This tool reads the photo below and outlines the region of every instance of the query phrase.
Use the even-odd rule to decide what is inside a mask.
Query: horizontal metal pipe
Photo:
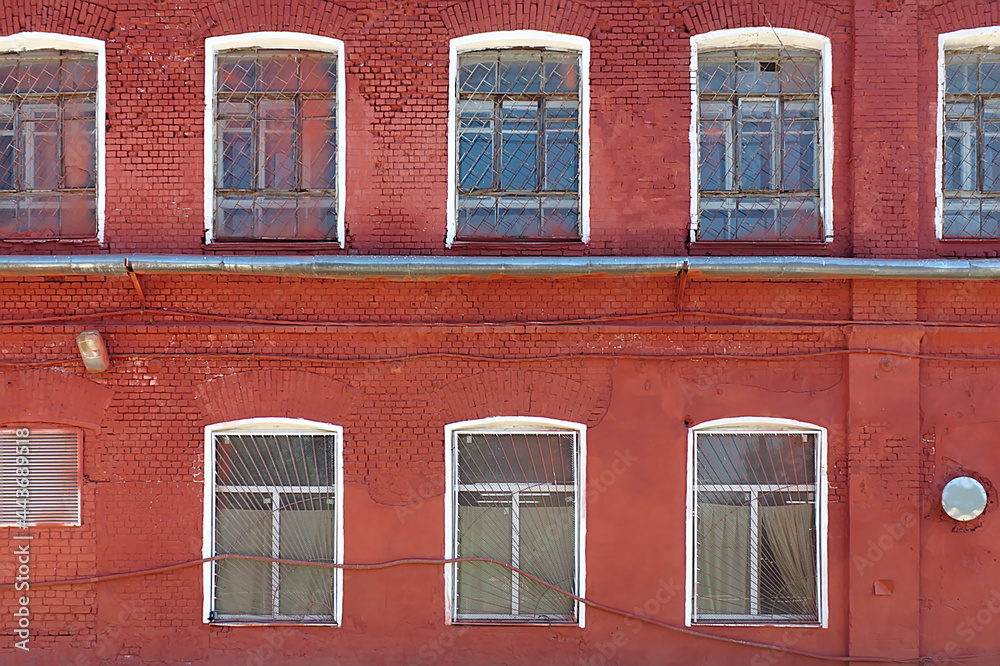
[[[1000,280],[1000,259],[929,259],[919,260],[854,258],[780,257],[492,257],[349,255],[317,256],[220,256],[136,254],[132,255],[76,255],[29,257],[0,257],[0,276],[108,276],[125,275],[130,271],[140,275],[196,274],[201,275],[283,276],[334,279],[432,280],[451,278],[615,276],[628,277],[677,274],[686,269],[690,278],[785,280],[843,279],[966,280]]]

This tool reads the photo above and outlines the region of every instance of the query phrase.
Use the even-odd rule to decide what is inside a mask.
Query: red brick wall
[[[704,633],[836,656],[867,654],[898,658],[1000,652],[991,601],[996,593],[994,504],[977,524],[962,528],[938,509],[942,485],[961,472],[1000,480],[994,444],[1000,290],[996,283],[836,280],[792,282],[681,280],[674,277],[404,281],[144,275],[142,301],[126,277],[0,278],[0,424],[68,424],[84,428],[83,527],[32,529],[32,582],[137,572],[201,558],[205,425],[251,416],[299,416],[344,426],[346,560],[352,564],[444,554],[444,425],[494,415],[545,416],[587,424],[587,595],[594,600],[682,627],[684,620],[687,428],[707,420],[744,416],[791,418],[828,428],[830,628],[704,628]],[[828,3],[498,2],[453,3],[224,2],[8,3],[0,8],[0,33],[52,31],[103,39],[108,57],[106,244],[0,243],[0,254],[203,253],[203,222],[204,38],[259,29],[301,31],[344,39],[347,57],[347,246],[326,254],[447,254],[445,247],[448,39],[481,31],[528,28],[582,35],[591,39],[591,243],[586,247],[502,252],[599,255],[783,254],[781,247],[689,248],[689,36],[714,29],[770,25],[827,34],[834,44],[834,243],[794,252],[865,257],[994,256],[1000,244],[936,242],[933,231],[937,32],[1000,23],[1000,9],[968,2],[926,7],[904,2]],[[343,627],[219,627],[202,624],[201,567],[31,589],[31,653],[13,648],[17,596],[8,586],[0,595],[0,658],[16,663],[89,664],[135,661],[243,663],[337,660],[347,663],[801,664],[804,657],[683,634],[588,608],[586,627],[446,627],[440,565],[345,573]],[[106,374],[84,375],[73,336],[91,327],[103,332],[113,363]],[[0,586],[14,579],[14,530],[0,529]],[[315,252],[308,245],[242,249],[259,254]],[[893,580],[894,594],[875,597],[876,580]],[[636,462],[615,473],[622,456]]]

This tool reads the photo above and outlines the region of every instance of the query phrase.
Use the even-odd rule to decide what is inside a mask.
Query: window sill
[[[9,238],[0,238],[0,242],[13,245],[27,245],[45,243],[50,243],[67,244],[76,247],[104,247],[104,244],[95,237],[82,238],[60,237],[13,237]]]
[[[689,244],[689,255],[696,256],[718,254],[734,255],[787,254],[807,254],[832,256],[832,243],[825,241],[800,241],[750,240],[736,241],[728,240],[722,241],[700,240]]]
[[[455,240],[448,249],[450,253],[457,254],[496,253],[511,254],[524,253],[528,254],[547,253],[557,254],[571,252],[575,254],[584,252],[588,247],[586,243],[579,239],[563,240],[501,240],[497,241],[489,240]]]
[[[202,243],[203,251],[212,253],[255,252],[265,252],[270,251],[279,252],[313,254],[318,251],[327,252],[339,252],[347,250],[338,241],[310,240],[266,241],[254,241],[214,241],[210,243]]]

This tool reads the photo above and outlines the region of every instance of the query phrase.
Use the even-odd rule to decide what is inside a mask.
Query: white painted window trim
[[[445,426],[444,448],[445,468],[445,559],[455,559],[455,487],[456,483],[454,459],[456,435],[463,432],[486,433],[509,433],[521,431],[542,431],[547,432],[570,431],[576,433],[578,442],[576,475],[577,527],[577,541],[576,545],[577,571],[576,589],[579,597],[586,598],[586,566],[585,562],[586,524],[586,425],[572,422],[542,417],[511,416],[507,417],[494,417],[456,422]],[[468,624],[454,619],[455,571],[457,565],[453,563],[444,566],[445,604],[445,625]],[[585,604],[576,601],[577,622],[558,625],[585,627]],[[533,622],[519,622],[508,626],[532,626]],[[536,623],[543,626],[552,626],[551,623]],[[491,624],[486,620],[482,624]]]
[[[105,164],[106,65],[105,42],[96,39],[44,32],[24,32],[0,38],[0,52],[14,52],[40,50],[68,50],[94,53],[97,57],[97,79],[95,125],[96,169],[96,196],[95,207],[97,232],[96,236],[97,242],[103,245],[105,236],[105,196],[106,187]],[[62,242],[86,242],[93,239],[56,239]]]
[[[293,32],[257,32],[206,38],[204,148],[204,196],[205,242],[209,244],[214,242],[215,172],[215,113],[216,56],[221,51],[252,48],[271,49],[295,49],[333,53],[337,55],[336,113],[337,121],[337,239],[342,249],[345,245],[346,156],[345,103],[345,49],[343,40]]]
[[[208,425],[205,429],[205,456],[203,538],[203,558],[214,557],[215,487],[215,434],[255,434],[266,435],[289,434],[332,434],[336,435],[335,477],[336,562],[344,563],[343,427],[302,419],[274,417],[264,417],[239,420]],[[202,619],[204,624],[214,623],[210,619],[214,597],[213,562],[204,562],[203,567],[203,610]],[[342,622],[343,588],[343,568],[335,568],[334,622],[330,623],[317,622],[301,623],[302,626],[340,626]],[[251,621],[241,622],[226,621],[225,626],[290,625],[286,622]]]
[[[934,221],[936,238],[940,240],[943,236],[943,219],[944,197],[943,183],[944,155],[944,105],[946,82],[945,51],[981,47],[993,49],[1000,46],[1000,26],[985,27],[961,30],[938,34],[936,125],[935,196],[935,212]]]
[[[818,51],[821,59],[822,77],[820,94],[821,102],[822,135],[821,184],[820,193],[825,243],[833,241],[833,180],[834,130],[832,92],[832,52],[830,38],[821,35],[793,29],[769,28],[741,28],[720,30],[691,36],[690,82],[692,105],[689,133],[691,186],[690,211],[691,220],[689,236],[692,243],[697,241],[699,221],[699,153],[700,147],[698,139],[699,108],[698,99],[698,55],[700,51],[724,48],[782,47]]]
[[[688,437],[686,509],[686,568],[685,591],[685,626],[693,626],[693,605],[695,586],[695,486],[696,482],[694,466],[696,434],[708,432],[722,434],[765,433],[802,433],[816,435],[817,444],[815,454],[817,535],[818,623],[751,623],[735,621],[699,622],[698,626],[766,626],[827,628],[829,620],[828,589],[828,521],[827,428],[808,423],[784,418],[736,417],[708,421],[689,428]]]
[[[532,30],[514,30],[490,32],[456,38],[450,40],[449,67],[448,154],[448,190],[446,247],[451,247],[456,237],[457,225],[457,94],[456,86],[459,54],[479,50],[513,48],[546,48],[576,51],[580,53],[580,120],[581,166],[579,176],[580,210],[580,226],[581,242],[588,243],[590,236],[590,206],[589,202],[590,158],[589,134],[590,114],[589,75],[590,41],[583,37]]]

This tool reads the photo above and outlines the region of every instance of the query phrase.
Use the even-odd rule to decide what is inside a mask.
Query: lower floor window
[[[694,558],[692,616],[694,622],[723,623],[819,623],[821,616],[820,512],[822,432],[815,430],[726,430],[707,428],[693,433],[694,477]]]
[[[454,569],[452,596],[453,620],[460,622],[525,622],[570,623],[578,621],[577,601],[565,593],[579,594],[579,499],[578,470],[579,432],[566,430],[479,431],[456,432],[451,445],[455,471],[453,490],[453,554],[462,559]]]
[[[337,618],[339,569],[323,565],[339,562],[339,432],[307,431],[270,432],[263,428],[253,431],[240,429],[210,433],[210,443],[214,450],[214,491],[212,497],[212,555],[218,557],[212,568],[210,621],[293,622],[335,623]]]
[[[82,432],[76,429],[62,429],[27,427],[0,429],[0,525],[24,527],[43,524],[76,526],[81,524],[81,456]]]

